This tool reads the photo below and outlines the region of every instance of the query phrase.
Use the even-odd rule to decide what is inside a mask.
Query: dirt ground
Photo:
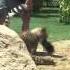
[[[55,49],[55,53],[53,54],[54,55],[49,57],[52,58],[54,63],[56,64],[54,64],[50,65],[52,64],[46,65],[38,65],[36,66],[40,69],[38,70],[70,70],[70,40],[67,40],[63,41],[59,41],[52,43]],[[39,51],[41,51],[43,49],[40,50],[40,46],[38,50]],[[46,58],[48,57],[47,55]]]

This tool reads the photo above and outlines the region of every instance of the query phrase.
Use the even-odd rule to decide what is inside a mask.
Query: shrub
[[[61,21],[66,23],[70,23],[70,0],[59,0],[60,8],[60,19]]]

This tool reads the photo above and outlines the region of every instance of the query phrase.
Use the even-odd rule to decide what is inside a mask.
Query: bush
[[[61,21],[66,23],[70,23],[70,0],[61,0],[59,1],[60,7],[60,19]]]

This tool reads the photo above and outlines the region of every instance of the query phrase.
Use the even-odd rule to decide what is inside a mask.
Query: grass
[[[70,30],[70,25],[66,25],[63,23],[59,23],[59,17],[50,17],[46,16],[48,17],[40,16],[35,16],[31,18],[30,25],[30,29],[32,29],[36,27],[45,27],[47,29],[49,36],[48,40],[49,39],[51,41],[65,40],[66,40],[70,39],[70,32],[69,28]],[[15,30],[15,31],[19,33],[21,31],[22,23],[21,19],[19,17],[15,17],[11,19],[10,29],[11,28]]]

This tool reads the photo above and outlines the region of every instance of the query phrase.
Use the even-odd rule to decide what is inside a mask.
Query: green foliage
[[[68,23],[70,22],[70,0],[60,0],[59,2],[60,6],[60,10],[61,18],[62,21]]]

